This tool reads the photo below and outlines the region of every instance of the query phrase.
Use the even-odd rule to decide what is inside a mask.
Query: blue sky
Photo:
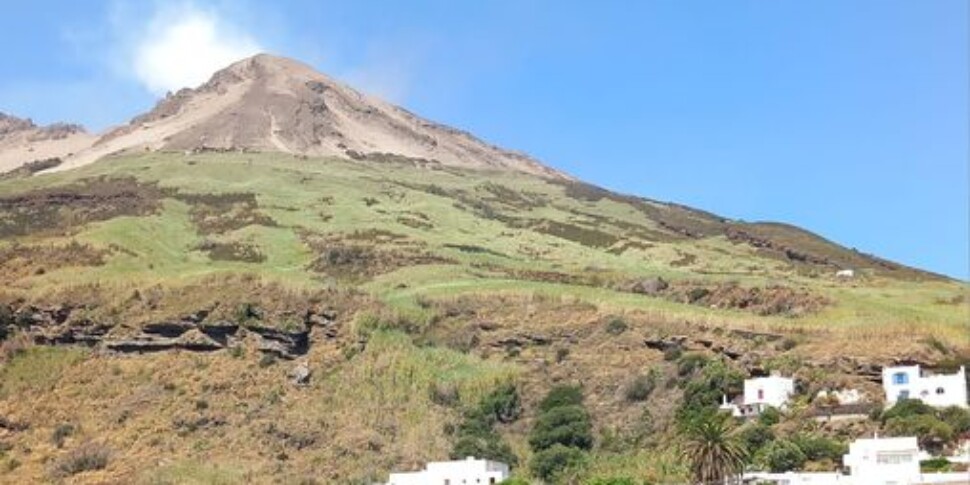
[[[490,142],[524,151],[585,180],[620,191],[687,204],[741,220],[785,220],[851,247],[964,279],[970,278],[970,174],[968,170],[968,4],[963,0],[671,1],[386,1],[193,1],[189,2],[36,0],[5,5],[0,20],[0,37],[7,60],[0,65],[0,110],[42,121],[76,120],[98,130],[151,108],[165,84],[199,77],[198,71],[235,53],[262,50],[297,58],[369,92],[381,95],[429,118],[472,131]],[[169,42],[173,25],[202,25],[185,54]]]

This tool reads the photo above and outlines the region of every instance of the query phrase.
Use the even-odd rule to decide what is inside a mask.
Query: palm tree
[[[686,426],[685,433],[686,441],[681,449],[682,456],[690,465],[695,484],[716,485],[738,483],[744,467],[747,453],[741,441],[731,430],[726,415],[715,414],[698,419]]]

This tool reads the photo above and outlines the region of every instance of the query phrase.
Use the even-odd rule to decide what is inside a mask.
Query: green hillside
[[[523,418],[495,426],[528,475],[529,437],[538,402],[555,383],[581,383],[596,440],[588,462],[571,474],[578,481],[607,475],[678,481],[687,471],[665,441],[675,435],[675,414],[689,376],[677,373],[681,356],[657,349],[657,342],[726,361],[741,373],[774,368],[798,375],[813,389],[846,381],[877,394],[869,368],[902,359],[947,366],[970,354],[967,285],[850,250],[789,225],[732,221],[686,207],[615,194],[592,186],[508,172],[464,171],[388,155],[356,161],[251,153],[148,153],[109,159],[76,170],[32,177],[14,175],[0,181],[0,326],[4,340],[0,376],[0,438],[4,451],[0,478],[20,482],[64,477],[91,482],[198,483],[277,482],[370,483],[392,469],[406,468],[451,454],[465,413],[504,384],[514,384],[522,400]],[[104,447],[110,457],[104,469],[75,475],[65,463],[78,449]],[[286,374],[305,361],[313,374],[306,386],[293,386]],[[631,398],[627,390],[638,378],[651,380],[650,398]],[[782,423],[797,432],[804,420],[793,415]],[[58,442],[50,437],[65,425],[72,430]],[[854,269],[856,277],[836,278],[839,269]]]

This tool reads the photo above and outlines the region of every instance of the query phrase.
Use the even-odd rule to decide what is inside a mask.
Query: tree
[[[686,440],[681,451],[683,458],[689,463],[694,482],[701,484],[719,484],[738,480],[743,471],[746,455],[743,442],[732,432],[725,415],[712,415],[707,418],[688,422],[684,431]]]

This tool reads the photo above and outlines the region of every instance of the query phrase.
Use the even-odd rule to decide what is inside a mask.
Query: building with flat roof
[[[387,485],[487,485],[498,484],[510,477],[510,467],[504,463],[477,459],[469,457],[464,460],[460,460],[428,463],[423,471],[391,473]]]

